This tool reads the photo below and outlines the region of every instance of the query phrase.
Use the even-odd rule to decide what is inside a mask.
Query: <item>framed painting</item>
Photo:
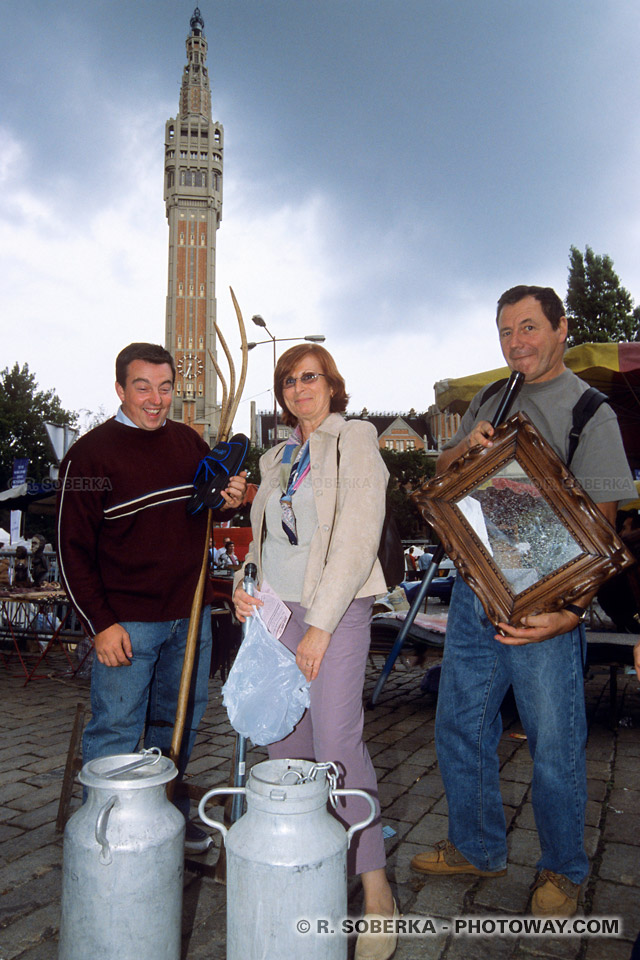
[[[434,477],[411,496],[425,519],[433,527],[461,575],[477,594],[490,621],[518,624],[523,616],[561,609],[635,562],[633,558],[592,500],[522,411],[497,428],[490,448],[476,447],[452,463],[444,474]]]

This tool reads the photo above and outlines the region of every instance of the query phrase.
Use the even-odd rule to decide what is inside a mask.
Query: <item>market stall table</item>
[[[60,587],[53,587],[45,589],[34,589],[22,591],[12,590],[0,594],[0,653],[6,667],[14,657],[18,659],[26,684],[37,675],[38,667],[58,645],[65,658],[65,670],[75,675],[89,655],[92,645],[87,645],[87,651],[79,662],[74,662],[69,653],[68,647],[79,643],[87,636],[65,593]]]

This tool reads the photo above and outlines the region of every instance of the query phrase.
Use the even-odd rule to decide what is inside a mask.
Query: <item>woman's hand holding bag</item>
[[[227,680],[222,689],[223,699],[231,724],[238,733],[250,739],[256,745],[267,745],[282,739],[292,731],[309,705],[309,685],[296,663],[294,655],[278,640],[269,633],[256,607],[245,628],[245,635]]]

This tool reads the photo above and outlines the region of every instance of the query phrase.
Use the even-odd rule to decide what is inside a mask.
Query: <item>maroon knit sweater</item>
[[[185,513],[197,465],[209,448],[191,427],[168,420],[162,428],[154,431],[133,428],[112,419],[94,429],[73,444],[60,466],[61,488],[58,499],[58,544],[60,573],[70,599],[92,636],[116,622],[131,621],[157,622],[188,617],[202,561],[206,528],[206,509],[193,518]],[[207,580],[204,603],[211,602],[211,586]]]

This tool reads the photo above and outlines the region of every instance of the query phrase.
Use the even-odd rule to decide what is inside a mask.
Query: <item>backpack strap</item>
[[[594,387],[590,387],[581,396],[575,405],[572,414],[573,421],[569,437],[568,452],[566,464],[569,467],[577,448],[582,430],[598,409],[604,402],[608,402],[608,397]]]
[[[501,390],[508,382],[508,378],[503,378],[488,385],[483,392],[480,399],[479,407],[480,407]]]

